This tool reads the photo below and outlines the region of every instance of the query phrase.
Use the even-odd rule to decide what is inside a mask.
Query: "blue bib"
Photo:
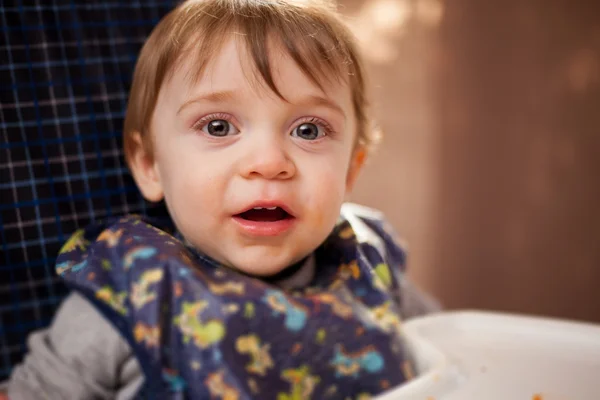
[[[316,274],[312,282],[300,290],[285,290],[228,268],[187,246],[171,234],[171,230],[137,216],[128,216],[91,226],[74,234],[62,249],[57,261],[57,271],[69,286],[83,295],[114,325],[130,344],[145,376],[145,392],[161,399],[271,399],[284,400],[368,398],[400,384],[410,378],[411,364],[403,342],[399,314],[399,281],[406,256],[390,234],[384,221],[374,215],[363,215],[344,211],[330,237],[315,251]]]

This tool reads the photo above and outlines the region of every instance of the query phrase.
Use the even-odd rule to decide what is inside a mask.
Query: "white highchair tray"
[[[600,325],[589,324],[531,317],[479,312],[454,312],[419,318],[406,323],[404,327],[410,347],[416,358],[418,377],[406,384],[379,396],[379,400],[600,400]]]

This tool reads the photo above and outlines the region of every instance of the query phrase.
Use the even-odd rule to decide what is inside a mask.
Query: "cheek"
[[[313,206],[313,211],[314,223],[318,226],[330,226],[335,223],[338,217],[340,207],[345,197],[346,168],[340,164],[334,163],[327,163],[327,165],[322,165],[315,173],[311,185],[311,203]]]
[[[185,149],[171,153],[178,156],[162,160],[161,177],[167,203],[172,212],[182,218],[190,218],[190,216],[209,209],[219,203],[218,194],[219,190],[219,182],[215,177],[217,172],[212,170],[210,162],[206,162],[205,158],[196,156]]]
[[[222,191],[218,179],[214,179],[210,171],[206,171],[205,168],[196,166],[186,170],[175,173],[171,180],[172,184],[171,189],[173,200],[183,206],[187,210],[192,211],[196,214],[206,212],[220,204],[220,200]]]

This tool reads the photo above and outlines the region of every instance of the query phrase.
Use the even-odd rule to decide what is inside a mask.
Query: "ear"
[[[129,144],[129,155],[128,159],[131,172],[138,187],[145,199],[151,202],[157,202],[162,200],[164,196],[162,185],[154,157],[149,152],[144,144],[140,132],[134,132],[131,136],[131,140]]]
[[[367,151],[364,147],[359,145],[353,152],[347,176],[346,185],[346,191],[347,193],[351,192],[357,179],[360,172],[366,160],[367,155]]]

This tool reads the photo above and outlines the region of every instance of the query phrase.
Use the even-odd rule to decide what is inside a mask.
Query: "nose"
[[[261,140],[261,143],[256,143],[248,149],[248,155],[242,167],[242,175],[247,179],[259,177],[270,180],[277,179],[284,180],[289,179],[296,174],[296,166],[285,150],[284,145],[272,137],[266,140]]]

